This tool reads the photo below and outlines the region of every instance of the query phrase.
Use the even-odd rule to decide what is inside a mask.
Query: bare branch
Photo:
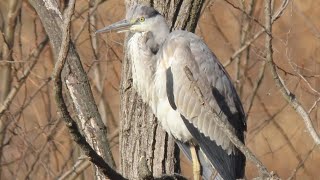
[[[222,65],[225,67],[226,67],[231,64],[236,57],[246,49],[257,39],[264,33],[266,32],[266,29],[263,29],[258,32],[250,39],[245,42],[243,46],[242,46],[236,51],[234,53],[227,62]],[[291,0],[283,0],[281,5],[274,15],[272,17],[272,24],[277,20],[278,20],[286,8],[290,1]]]
[[[98,103],[100,105],[98,105],[102,119],[105,123],[110,122],[114,124],[116,124],[113,113],[112,114],[111,109],[108,101],[103,92],[104,88],[106,77],[99,61],[100,59],[100,54],[98,48],[98,41],[97,36],[93,35],[96,30],[96,26],[97,22],[96,14],[99,3],[99,1],[97,0],[90,0],[89,3],[90,9],[88,14],[89,24],[90,42],[90,46],[92,49],[94,60],[95,60],[97,61],[96,65],[94,69],[94,76],[95,88],[98,92],[100,97],[102,97]],[[108,114],[110,114],[109,118],[107,120]],[[113,164],[115,164],[114,162],[113,160]]]
[[[112,179],[125,179],[108,165],[103,159],[103,158],[96,153],[88,143],[80,132],[78,127],[75,121],[71,117],[69,113],[66,105],[63,98],[62,89],[62,85],[61,74],[63,67],[65,63],[69,48],[70,40],[70,25],[71,17],[73,13],[75,4],[75,0],[70,0],[67,11],[66,12],[66,16],[63,22],[62,33],[62,42],[60,48],[59,54],[57,60],[53,73],[55,98],[58,109],[60,115],[66,123],[67,126],[74,140],[81,148],[84,152],[90,159],[90,161],[97,165],[104,174],[108,177]]]
[[[287,51],[286,56],[287,54],[287,59],[290,65],[293,70],[297,75],[298,76],[302,79],[309,88],[309,89],[320,97],[320,92],[318,91],[314,88],[312,86],[308,80],[301,74],[297,68],[297,64],[296,64],[291,60],[291,56],[290,58]]]
[[[21,87],[24,83],[38,61],[37,61],[42,51],[48,42],[48,37],[46,37],[39,45],[36,49],[34,49],[27,59],[24,61],[28,62],[30,61],[31,63],[29,67],[25,70],[22,76],[23,77],[20,77],[17,84],[13,87],[11,89],[8,94],[6,98],[0,106],[0,119],[4,113],[9,107],[12,101],[19,91]]]
[[[36,165],[36,163],[40,160],[43,153],[50,141],[52,141],[52,138],[56,132],[56,129],[59,123],[59,121],[56,121],[54,125],[51,129],[49,134],[47,135],[46,140],[46,141],[37,152],[34,160],[30,167],[30,168],[26,174],[25,178],[23,179],[30,179],[30,176],[32,172],[34,172]],[[36,152],[35,149],[34,151]]]
[[[295,178],[296,174],[300,168],[304,167],[305,162],[306,162],[316,147],[316,145],[314,145],[308,152],[305,158],[301,161],[300,162],[297,166],[293,171],[288,179],[289,180],[291,180]]]
[[[264,61],[263,61],[261,66],[260,69],[257,80],[253,87],[253,89],[250,96],[249,100],[248,111],[247,109],[247,114],[249,113],[252,107],[253,103],[254,100],[257,94],[259,88],[261,84],[264,77],[265,73],[266,62]]]
[[[251,19],[255,22],[261,27],[264,29],[265,29],[264,25],[257,19],[256,18],[251,15],[253,14],[248,13],[243,9],[239,7],[238,7],[232,3],[228,0],[223,0],[230,5],[235,9],[236,9],[240,11],[244,14],[245,14],[246,17]],[[250,4],[252,4],[251,2]]]
[[[288,89],[284,83],[283,79],[281,78],[277,72],[275,63],[274,63],[273,59],[272,34],[272,29],[271,0],[265,0],[265,16],[266,30],[270,33],[266,33],[266,40],[265,45],[267,52],[266,60],[269,65],[271,69],[272,75],[276,85],[280,90],[283,96],[298,114],[300,115],[304,122],[309,133],[317,145],[320,145],[320,138],[313,126],[313,125],[308,113],[306,111],[302,106],[293,93]]]
[[[312,111],[317,105],[320,101],[320,96],[313,104],[309,110],[308,109],[308,113],[309,115]]]
[[[33,94],[29,96],[28,100],[24,102],[25,103],[21,106],[20,107],[18,111],[14,113],[13,117],[14,116],[15,117],[22,113],[31,103],[39,92],[41,92],[42,89],[47,86],[52,79],[53,78],[49,77],[41,84],[40,84],[38,89],[34,91],[34,93]]]
[[[82,158],[80,157],[79,159],[74,165],[71,169],[66,172],[60,177],[59,176],[58,180],[71,180],[76,179],[79,175],[80,174],[86,169],[90,166],[91,163],[86,159],[82,157]]]

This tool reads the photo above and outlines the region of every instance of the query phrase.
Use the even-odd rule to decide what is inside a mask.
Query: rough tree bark
[[[139,175],[138,168],[141,157],[145,156],[149,170],[154,174],[152,175],[156,177],[164,173],[167,174],[172,174],[175,172],[179,172],[179,148],[175,145],[174,140],[163,131],[161,125],[158,124],[149,107],[145,104],[144,104],[139,96],[131,87],[132,80],[131,73],[131,62],[126,54],[122,66],[122,75],[120,95],[121,96],[120,113],[121,122],[120,143],[120,152],[121,156],[120,165],[120,170],[124,177],[131,179],[138,179]],[[127,9],[134,3],[142,3],[153,6],[162,14],[166,17],[168,23],[171,29],[183,29],[194,32],[197,24],[204,1],[205,0],[178,0],[174,1],[170,0],[126,0]]]
[[[73,44],[70,42],[66,63],[64,67],[64,71],[62,73],[62,81],[65,83],[69,102],[72,103],[73,107],[78,119],[78,125],[80,128],[87,141],[96,152],[112,167],[114,167],[114,163],[107,138],[107,130],[102,121],[93,97],[87,76],[83,68],[78,54]],[[62,33],[61,31],[62,23],[62,14],[59,10],[57,3],[53,0],[29,0],[30,3],[34,8],[38,14],[49,38],[53,48],[54,56],[57,57],[60,49]],[[101,171],[96,170],[95,173],[96,179],[106,179],[106,178]]]

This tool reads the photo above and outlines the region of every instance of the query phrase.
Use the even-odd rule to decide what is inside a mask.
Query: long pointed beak
[[[129,22],[126,20],[122,20],[120,21],[105,27],[96,31],[95,34],[99,33],[115,31],[120,32],[124,32],[129,31],[130,27],[135,24],[130,22]]]

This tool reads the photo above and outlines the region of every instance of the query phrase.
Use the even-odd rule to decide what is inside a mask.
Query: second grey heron
[[[196,175],[199,170],[204,179],[211,179],[214,174],[214,167],[221,177],[226,180],[232,180],[244,177],[245,163],[245,156],[237,149],[223,132],[215,123],[212,119],[213,115],[212,111],[203,105],[193,88],[192,84],[185,74],[184,67],[190,68],[197,83],[202,92],[205,99],[218,115],[221,121],[228,121],[231,125],[234,132],[241,141],[244,142],[244,134],[246,130],[246,125],[245,114],[241,102],[231,81],[229,75],[213,53],[203,41],[203,40],[194,34],[186,31],[170,31],[164,17],[157,11],[151,7],[140,5],[134,5],[127,13],[126,19],[113,24],[97,31],[96,33],[111,31],[131,32],[127,45],[128,56],[132,61],[132,66],[133,86],[145,102],[149,104],[153,112],[167,133],[173,136],[179,146],[187,156],[187,157],[193,161],[195,179],[200,179],[200,176]],[[200,161],[200,167],[196,165]]]

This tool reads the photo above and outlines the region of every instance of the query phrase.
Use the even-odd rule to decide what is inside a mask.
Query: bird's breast
[[[164,130],[175,138],[183,142],[186,142],[192,140],[192,136],[183,121],[180,115],[180,113],[173,109],[172,108],[169,103],[167,99],[160,99],[158,105],[157,109],[157,113],[156,115],[162,126]]]

